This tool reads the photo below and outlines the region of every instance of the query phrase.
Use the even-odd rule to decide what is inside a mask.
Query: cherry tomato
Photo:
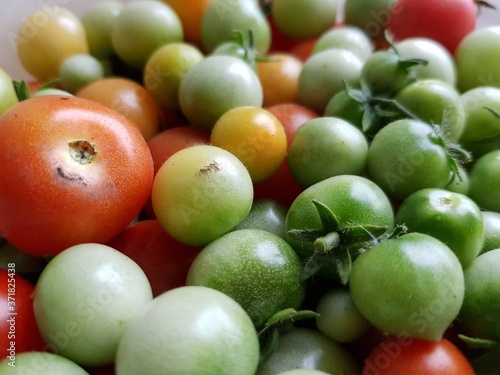
[[[337,26],[325,32],[320,36],[318,38],[313,50],[313,53],[317,53],[330,48],[343,48],[355,53],[363,62],[370,56],[374,49],[373,43],[369,36],[361,29],[355,26],[347,25],[343,25],[341,26]]]
[[[122,114],[134,123],[140,131],[146,141],[150,140],[154,136],[160,132],[161,118],[161,112],[159,106],[150,93],[140,84],[130,79],[121,77],[107,77],[95,81],[85,86],[76,93],[77,97],[94,101],[102,104]]]
[[[237,157],[245,166],[254,182],[262,181],[273,175],[282,163],[286,156],[287,144],[286,136],[283,127],[277,118],[265,109],[259,107],[243,106],[229,110],[221,116],[212,129],[210,140],[212,145],[225,149]]]
[[[17,356],[15,362],[12,363],[8,358],[4,358],[0,363],[0,372],[7,374],[25,374],[43,371],[48,374],[55,375],[89,375],[89,373],[77,364],[61,355],[48,352],[34,351],[21,353]]]
[[[0,116],[13,106],[19,102],[14,87],[12,83],[12,79],[6,71],[0,68]]]
[[[444,375],[474,375],[474,371],[465,355],[452,343],[446,339],[435,342],[401,336],[403,337],[390,336],[380,343],[370,354],[366,360],[363,369],[362,375],[384,375],[415,374]]]
[[[500,191],[498,187],[500,183],[500,149],[497,149],[486,154],[477,159],[469,173],[469,182],[470,186],[469,193],[469,197],[473,199],[480,208],[491,211],[500,212]]]
[[[251,210],[244,220],[235,227],[234,230],[245,229],[261,229],[272,233],[284,239],[286,238],[286,232],[285,221],[288,208],[287,206],[272,199],[254,199]]]
[[[201,25],[204,14],[208,7],[214,0],[192,0],[188,2],[184,0],[162,0],[172,7],[180,19],[182,24],[185,41],[198,45],[201,40]]]
[[[500,213],[493,212],[489,211],[481,211],[483,217],[484,237],[484,241],[483,246],[480,253],[484,253],[488,251],[496,249],[500,249]]]
[[[107,242],[127,226],[141,210],[149,196],[153,180],[153,162],[147,144],[133,123],[117,112],[98,103],[75,97],[48,95],[28,99],[14,106],[0,118],[0,141],[4,150],[0,157],[6,179],[2,179],[0,185],[0,232],[7,240],[20,249],[39,256],[55,254],[72,245],[84,242]]]
[[[35,287],[25,279],[16,273],[16,263],[8,263],[5,269],[0,269],[0,347],[4,353],[3,357],[13,357],[9,359],[15,361],[17,355],[23,352],[32,351],[40,351],[46,348],[36,323],[34,314],[32,297]]]
[[[81,53],[85,54],[89,52],[85,29],[80,18],[68,9],[58,6],[51,6],[47,5],[42,7],[26,18],[20,28],[16,42],[17,48],[17,53],[21,63],[26,70],[38,80],[44,82],[58,77],[58,73],[60,65],[66,58],[72,55]],[[54,43],[57,43],[57,48],[54,48]]]
[[[186,278],[188,270],[193,260],[198,253],[200,249],[184,245],[175,240],[165,232],[158,220],[144,220],[130,225],[108,243],[108,246],[115,248],[135,261],[142,269],[145,273],[151,285],[154,297],[167,290],[185,285]]]

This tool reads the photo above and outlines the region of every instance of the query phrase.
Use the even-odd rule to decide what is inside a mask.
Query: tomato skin
[[[110,241],[108,245],[118,250],[132,259],[142,268],[148,278],[152,288],[154,297],[165,291],[177,287],[184,286],[188,270],[193,260],[198,253],[200,249],[184,245],[178,242],[168,235],[157,220],[144,220],[131,225],[126,228],[117,236]]]
[[[5,355],[9,357],[11,350],[16,354],[28,351],[44,349],[45,343],[42,338],[38,329],[35,319],[33,307],[33,303],[31,298],[35,288],[32,284],[16,273],[15,263],[9,263],[6,269],[0,269],[0,348]]]
[[[7,240],[20,249],[38,256],[49,254],[54,255],[72,245],[83,242],[107,242],[129,224],[144,206],[151,189],[153,177],[153,162],[146,142],[135,126],[119,113],[97,103],[74,97],[48,95],[32,98],[21,102],[12,108],[0,118],[0,145],[5,151],[0,157],[4,175],[9,177],[0,181],[0,232]],[[86,147],[90,158],[79,160]]]
[[[13,106],[18,103],[18,100],[13,86],[11,77],[7,73],[6,71],[0,68],[0,116]]]
[[[389,375],[412,374],[447,375],[474,375],[474,371],[471,365],[465,356],[456,346],[446,339],[442,339],[436,342],[405,337],[400,337],[390,336],[375,347],[366,360],[363,369],[362,375]]]

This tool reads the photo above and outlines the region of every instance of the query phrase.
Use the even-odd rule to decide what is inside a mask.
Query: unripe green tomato
[[[488,211],[482,211],[484,232],[484,241],[483,246],[481,250],[481,254],[494,249],[500,249],[500,213]]]
[[[364,62],[373,53],[374,47],[372,41],[364,31],[357,27],[349,25],[330,28],[320,36],[314,45],[313,54],[332,48],[340,48],[349,50],[359,57]]]
[[[75,363],[61,355],[48,352],[24,352],[20,353],[16,353],[14,362],[10,362],[9,357],[3,359],[0,363],[0,373],[7,375],[23,375],[27,374],[36,375],[43,375],[47,374],[54,375],[89,375],[89,373]]]
[[[64,60],[59,69],[59,83],[62,88],[70,93],[74,94],[85,86],[104,77],[105,73],[104,68],[100,61],[91,55],[85,54],[77,54],[71,56],[65,60]]]
[[[498,188],[500,185],[500,150],[493,150],[477,159],[469,174],[470,187],[469,192],[469,197],[473,199],[480,208],[491,211],[500,212],[500,189]]]
[[[4,69],[0,68],[0,116],[13,106],[19,102],[12,81],[12,79],[8,73]]]

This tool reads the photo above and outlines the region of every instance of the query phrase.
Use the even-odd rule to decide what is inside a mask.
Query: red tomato
[[[6,269],[0,269],[0,347],[2,351],[2,358],[11,356],[11,351],[14,356],[19,353],[28,351],[45,349],[45,344],[40,334],[35,320],[32,300],[31,297],[34,290],[34,286],[19,275],[15,275],[15,265]]]
[[[117,112],[99,103],[75,97],[47,95],[28,99],[14,106],[0,118],[0,163],[3,177],[0,181],[0,234],[16,247],[37,256],[54,255],[68,247],[85,242],[106,243],[124,229],[141,211],[150,193],[153,180],[153,161],[147,144],[139,131],[132,122]]]
[[[297,57],[302,61],[305,62],[312,54],[315,45],[317,41],[317,39],[309,39],[311,40],[306,40],[299,43],[294,46],[290,51],[291,54]]]
[[[297,45],[300,41],[297,40],[284,35],[276,26],[275,22],[271,16],[269,16],[268,21],[270,26],[272,38],[271,39],[271,44],[268,53],[283,52],[287,52]]]
[[[201,249],[184,245],[173,239],[163,228],[158,220],[144,220],[136,223],[126,228],[116,237],[107,244],[120,251],[132,259],[142,268],[149,280],[153,291],[153,296],[157,296],[163,292],[184,285],[188,270],[195,257]]]
[[[392,9],[388,21],[387,27],[392,35],[393,39],[397,41],[411,37],[424,37],[432,39],[440,43],[452,54],[461,40],[469,33],[475,29],[478,6],[474,0],[398,0]]]
[[[406,337],[388,337],[375,347],[366,360],[364,366],[362,375],[399,375],[403,374],[414,375],[426,374],[427,375],[474,375],[474,371],[469,362],[462,352],[454,345],[449,341],[445,339],[436,342]]]
[[[278,170],[269,178],[259,183],[254,183],[254,199],[273,199],[286,205],[290,205],[293,201],[304,189],[293,177],[289,169],[288,162],[286,158]],[[284,129],[286,134],[288,149],[292,141],[293,137],[298,127],[308,120],[318,117],[315,112],[299,104],[291,103],[282,103],[265,108],[277,117]]]

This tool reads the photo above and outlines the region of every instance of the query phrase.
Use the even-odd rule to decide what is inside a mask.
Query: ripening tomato
[[[133,123],[117,112],[93,101],[67,96],[47,95],[28,99],[14,106],[0,118],[0,146],[4,151],[0,156],[3,177],[0,181],[0,235],[19,249],[40,256],[49,254],[53,255],[72,245],[83,242],[107,242],[127,226],[137,215],[144,205],[150,193],[153,180],[153,162],[147,144]]]
[[[184,37],[187,42],[194,43],[200,42],[201,38],[201,25],[204,13],[207,8],[212,2],[214,0],[193,0],[189,1],[181,0],[162,0],[172,7],[180,19],[182,23],[184,33]]]

